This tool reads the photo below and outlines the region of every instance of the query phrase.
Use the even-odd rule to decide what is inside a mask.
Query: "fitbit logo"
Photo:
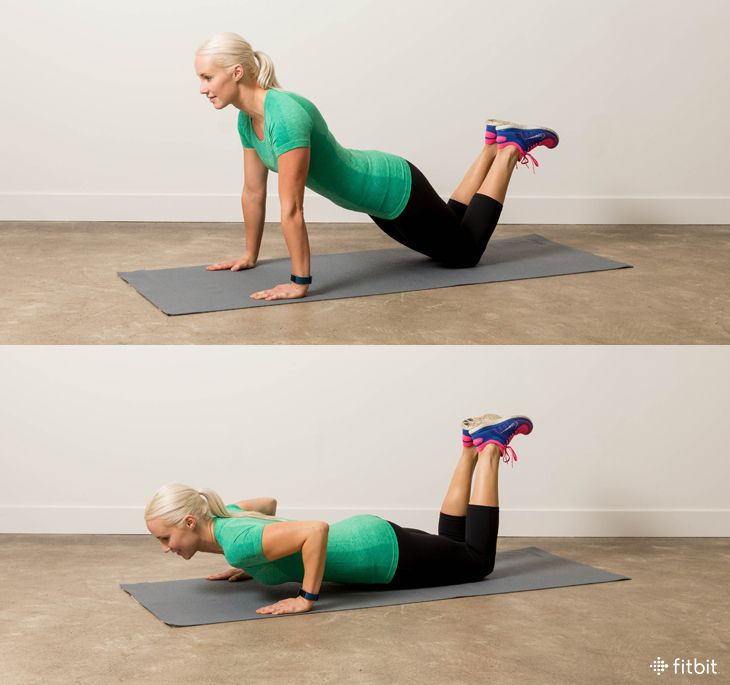
[[[716,668],[717,664],[715,659],[699,660],[695,657],[693,660],[678,658],[674,659],[672,666],[660,657],[657,657],[649,666],[657,675],[661,675],[665,671],[673,667],[673,673],[676,675],[680,674],[697,675],[718,675]]]

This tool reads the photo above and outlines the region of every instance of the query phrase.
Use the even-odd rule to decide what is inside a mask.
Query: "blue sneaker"
[[[497,126],[504,125],[518,126],[520,125],[505,120],[493,119],[486,119],[485,145],[490,145],[497,144],[497,134],[496,130]]]
[[[479,425],[483,425],[487,422],[497,422],[502,420],[501,416],[494,414],[485,414],[477,417],[464,419],[462,422],[462,444],[466,447],[470,447],[474,445],[474,443],[469,431],[474,426]]]
[[[527,435],[532,431],[533,427],[532,421],[527,417],[523,416],[515,416],[500,420],[487,419],[474,425],[469,429],[469,433],[477,450],[481,453],[488,444],[496,444],[500,449],[501,455],[506,464],[511,460],[517,461],[517,455],[509,445],[510,442],[515,435],[522,434]]]
[[[539,164],[529,152],[536,147],[541,145],[552,149],[558,146],[559,140],[558,134],[549,128],[516,124],[508,124],[496,126],[496,141],[500,150],[508,146],[515,146],[520,153],[519,162],[523,164],[529,164],[528,157],[533,163],[533,171]]]

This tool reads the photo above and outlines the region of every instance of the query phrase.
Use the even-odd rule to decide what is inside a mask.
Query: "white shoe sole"
[[[487,119],[485,123],[486,125],[490,125],[497,126],[501,125],[518,126],[518,124],[506,120],[492,119]]]
[[[462,428],[469,430],[471,430],[471,427],[486,421],[498,422],[504,419],[500,415],[489,413],[486,414],[469,418],[462,421]]]
[[[513,416],[505,417],[501,417],[497,420],[487,420],[479,424],[474,425],[468,429],[469,433],[472,434],[477,431],[486,427],[500,423],[506,421],[518,419],[525,419],[529,421],[532,426],[532,421],[529,417],[522,415],[515,415]]]

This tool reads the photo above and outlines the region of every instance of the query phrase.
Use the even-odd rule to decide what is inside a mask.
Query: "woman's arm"
[[[254,511],[273,516],[276,514],[277,504],[277,500],[270,497],[260,497],[242,501],[234,503],[240,508],[247,511]],[[250,579],[252,576],[242,569],[236,568],[230,568],[225,571],[208,575],[207,579],[212,581],[223,580],[227,580],[233,582]]]
[[[245,511],[254,511],[273,516],[276,514],[277,504],[277,500],[269,497],[260,497],[234,503]]]
[[[323,521],[304,521],[300,522],[285,522],[266,525],[262,537],[262,552],[268,560],[273,561],[301,551],[304,569],[302,588],[309,593],[318,594],[322,581],[325,567],[329,525]],[[311,610],[315,602],[299,597],[282,600],[274,604],[258,609],[256,613],[277,614],[305,612]]]
[[[244,186],[242,194],[242,208],[245,226],[245,240],[246,254],[256,263],[260,249],[265,219],[268,170],[254,149],[244,149]]]
[[[241,203],[245,228],[245,248],[243,256],[237,259],[226,260],[210,265],[207,270],[222,270],[229,269],[233,271],[252,268],[256,265],[260,249],[265,220],[268,170],[254,149],[243,148],[244,170],[244,185],[241,198]]]
[[[252,266],[256,264],[259,254],[262,238],[265,220],[266,204],[266,197],[250,194],[244,190],[241,199],[242,210],[244,219],[245,229],[245,252],[242,259],[247,259]]]
[[[278,189],[281,211],[281,223],[284,236],[291,259],[292,273],[299,276],[310,276],[310,254],[308,238],[304,218],[304,194],[310,159],[310,148],[294,148],[278,157]]]
[[[291,260],[291,274],[302,277],[310,277],[310,249],[304,217],[303,203],[305,184],[308,174],[310,159],[310,147],[294,148],[278,157],[279,193],[281,209],[281,225]],[[309,285],[301,285],[289,282],[270,289],[253,293],[251,298],[270,300],[299,298],[305,296]]]

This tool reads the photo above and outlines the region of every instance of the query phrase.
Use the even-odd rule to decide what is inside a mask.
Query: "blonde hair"
[[[242,65],[248,79],[254,78],[260,88],[282,88],[276,78],[273,62],[268,55],[260,51],[253,51],[251,45],[238,34],[230,32],[222,32],[214,35],[207,39],[197,50],[196,54],[212,56],[219,65],[228,70],[238,64]]]
[[[194,516],[197,520],[201,521],[207,518],[251,517],[277,521],[281,519],[253,511],[232,511],[227,509],[223,501],[217,493],[210,489],[198,490],[186,485],[175,483],[171,483],[163,486],[156,491],[146,506],[144,515],[146,520],[161,519],[171,526],[179,526],[188,515]]]

